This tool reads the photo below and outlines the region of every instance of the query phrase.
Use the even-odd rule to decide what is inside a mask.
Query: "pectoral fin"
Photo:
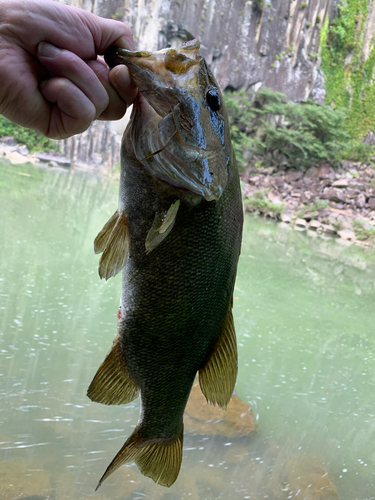
[[[207,400],[214,405],[216,404],[225,409],[233,393],[237,375],[238,368],[237,363],[237,348],[234,324],[232,312],[232,307],[230,307],[219,339],[211,356],[203,368],[199,370],[199,381],[201,389]]]
[[[114,214],[104,226],[95,239],[94,244],[95,253],[103,253],[99,262],[99,276],[108,280],[109,278],[118,274],[125,265],[128,254],[129,245],[128,222],[124,211],[116,211]]]
[[[92,401],[108,405],[116,405],[125,404],[135,399],[138,395],[139,389],[127,371],[120,350],[117,339],[115,339],[112,347],[94,377],[87,391],[87,395]]]
[[[156,213],[153,223],[147,235],[145,243],[146,253],[150,252],[158,246],[168,235],[172,229],[174,225],[180,204],[180,200],[175,201],[177,202],[172,203],[168,210],[162,213]]]

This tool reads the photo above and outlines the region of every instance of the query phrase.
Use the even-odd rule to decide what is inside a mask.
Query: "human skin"
[[[37,130],[49,138],[62,139],[84,131],[95,119],[112,120],[120,119],[137,95],[137,88],[131,79],[127,68],[122,65],[110,70],[100,57],[111,44],[134,50],[133,36],[129,26],[120,22],[101,18],[84,10],[49,0],[0,0],[0,113],[17,124]]]

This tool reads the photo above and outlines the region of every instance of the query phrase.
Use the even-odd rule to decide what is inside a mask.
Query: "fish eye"
[[[206,98],[208,105],[212,111],[218,111],[220,108],[220,103],[221,105],[220,99],[217,93],[213,90],[209,90],[206,95]]]

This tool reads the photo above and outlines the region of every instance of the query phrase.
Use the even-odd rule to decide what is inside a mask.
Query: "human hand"
[[[131,79],[127,68],[122,65],[109,70],[103,60],[97,57],[113,44],[134,51],[132,32],[126,24],[102,18],[80,9],[49,0],[0,0],[0,114],[23,126],[37,130],[50,138],[62,139],[86,130],[94,119],[114,120],[121,118],[137,94],[137,88]]]

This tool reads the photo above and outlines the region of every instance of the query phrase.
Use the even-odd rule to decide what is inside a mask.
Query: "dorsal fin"
[[[207,400],[214,405],[216,404],[225,409],[233,393],[237,375],[238,368],[237,357],[237,348],[235,331],[232,310],[231,305],[225,319],[222,331],[220,337],[215,346],[213,353],[202,369],[199,370],[199,381],[201,389]]]
[[[96,373],[87,391],[87,395],[92,401],[108,405],[116,405],[125,404],[135,399],[138,395],[139,389],[127,370],[120,349],[118,342],[118,338],[116,336],[112,347],[108,354]]]

